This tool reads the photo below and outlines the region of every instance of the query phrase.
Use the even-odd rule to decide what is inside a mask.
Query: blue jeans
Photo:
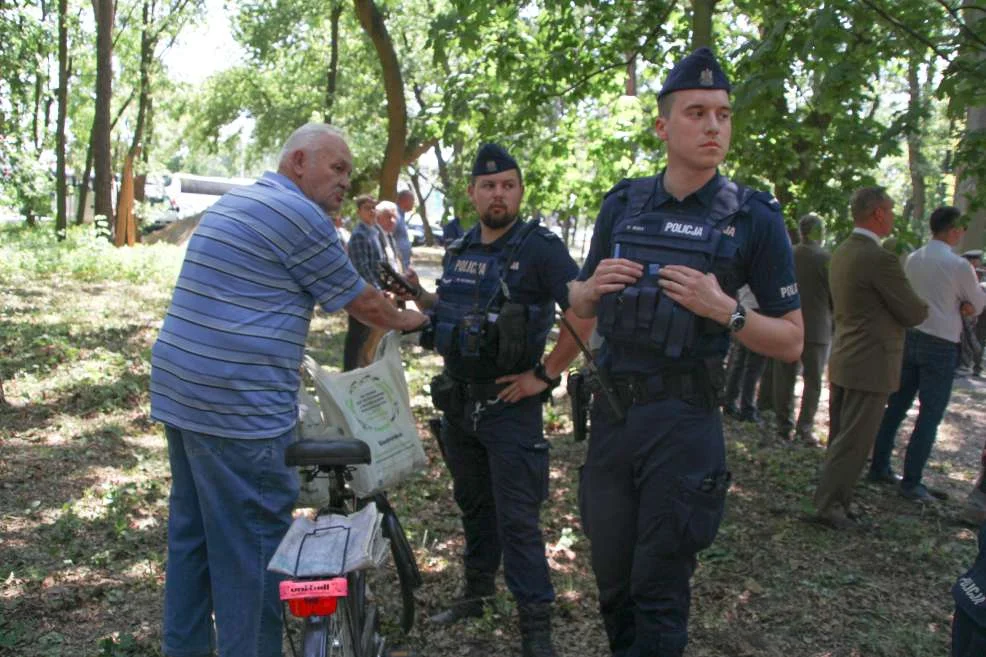
[[[876,439],[871,466],[871,473],[882,474],[891,472],[890,461],[897,431],[917,395],[920,403],[919,413],[907,449],[904,464],[902,487],[910,490],[921,483],[922,473],[936,438],[937,430],[949,401],[958,355],[958,344],[915,330],[910,330],[906,333],[900,388],[890,396]]]
[[[292,508],[299,491],[298,473],[284,464],[285,449],[295,438],[294,430],[276,438],[255,440],[228,439],[165,426],[173,484],[170,494],[162,650],[169,657],[204,657],[213,654],[218,644],[219,657],[281,657],[282,627],[278,586],[283,576],[265,570],[269,561],[290,524]]]

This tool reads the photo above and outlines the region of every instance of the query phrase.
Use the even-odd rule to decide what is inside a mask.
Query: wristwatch
[[[549,377],[543,363],[540,362],[534,367],[533,372],[534,376],[547,384],[549,389],[553,389],[559,385],[561,381],[561,375],[553,379]]]
[[[736,307],[729,319],[727,326],[731,332],[735,333],[741,330],[745,326],[746,318],[746,308],[738,301]]]

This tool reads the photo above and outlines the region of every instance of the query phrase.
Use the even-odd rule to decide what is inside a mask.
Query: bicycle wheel
[[[359,657],[353,650],[354,643],[348,628],[347,613],[344,600],[340,600],[335,614],[331,616],[314,616],[306,618],[304,622],[302,637],[302,656],[307,657]]]
[[[353,647],[353,657],[377,657],[382,651],[384,641],[379,629],[379,620],[376,604],[369,600],[367,593],[366,574],[362,571],[355,571],[347,575],[348,585],[348,594],[346,600],[346,611],[347,639],[346,643]]]
[[[383,513],[382,525],[384,536],[389,539],[392,554],[397,571],[401,591],[402,605],[401,626],[404,633],[410,632],[415,618],[415,607],[414,590],[420,587],[423,581],[412,549],[396,513],[384,494],[380,493],[374,497],[379,510]]]

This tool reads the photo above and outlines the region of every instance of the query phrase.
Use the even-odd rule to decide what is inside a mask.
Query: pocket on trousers
[[[542,437],[540,440],[530,445],[522,445],[528,465],[531,478],[532,490],[536,495],[539,502],[543,502],[548,498],[549,480],[549,457],[550,443]]]
[[[696,484],[689,478],[681,477],[678,482],[678,488],[673,500],[674,514],[680,538],[678,554],[694,554],[710,546],[715,538],[723,518],[726,493],[726,488],[722,487],[708,492],[701,490],[702,479]]]

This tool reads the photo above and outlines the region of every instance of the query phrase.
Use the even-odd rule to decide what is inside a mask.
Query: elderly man
[[[909,283],[895,254],[881,247],[880,239],[890,234],[894,222],[893,203],[883,187],[868,187],[857,190],[850,203],[855,227],[850,237],[835,250],[831,259],[829,278],[834,310],[835,334],[830,361],[830,435],[826,458],[814,499],[818,522],[835,529],[852,528],[854,524],[849,506],[854,486],[866,464],[889,394],[899,387],[905,328],[917,325],[928,316],[928,307]]]
[[[381,242],[386,260],[397,271],[402,273],[406,272],[407,268],[401,255],[400,247],[396,239],[397,228],[399,223],[399,210],[397,205],[390,201],[380,201],[375,208],[377,220],[377,225],[381,231]]]
[[[349,187],[352,157],[342,134],[326,124],[305,124],[289,137],[282,151],[277,172],[266,172],[255,184],[230,191],[206,211],[190,242],[169,309],[152,352],[151,417],[165,425],[172,478],[169,512],[162,651],[169,657],[192,657],[218,654],[222,657],[278,657],[281,653],[281,606],[278,596],[279,576],[265,569],[291,520],[291,510],[300,488],[296,472],[284,464],[285,449],[295,438],[300,365],[315,302],[329,313],[342,309],[368,324],[410,330],[428,321],[421,313],[396,310],[383,295],[360,279],[343,250],[328,215],[338,210]]]
[[[986,306],[986,293],[979,286],[975,272],[966,259],[952,252],[966,231],[960,221],[961,213],[956,207],[944,206],[936,209],[929,218],[932,240],[908,256],[905,268],[907,279],[929,308],[928,317],[914,329],[907,331],[898,390],[890,396],[876,439],[869,476],[874,481],[895,483],[899,480],[890,467],[896,432],[917,395],[920,401],[919,411],[907,448],[902,478],[899,482],[899,493],[907,499],[919,502],[933,502],[934,498],[921,481],[923,470],[929,456],[950,397],[958,355],[963,316],[978,316]]]

